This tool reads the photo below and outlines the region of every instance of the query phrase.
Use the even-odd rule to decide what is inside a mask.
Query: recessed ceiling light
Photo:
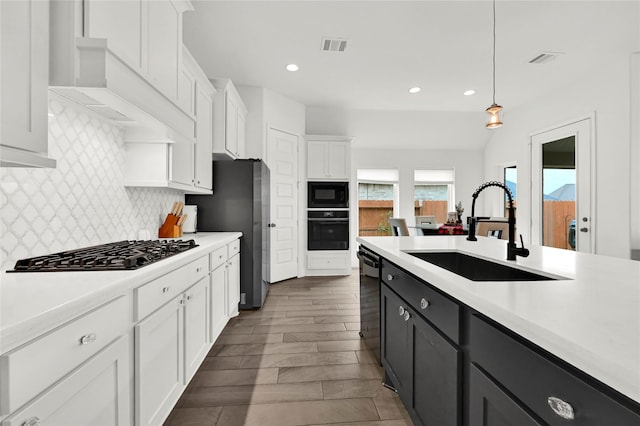
[[[475,90],[471,89],[470,90],[466,90],[463,94],[463,95],[468,96],[474,95],[476,93]]]
[[[413,87],[409,89],[409,93],[414,94],[418,93],[422,90],[421,89],[420,87]]]
[[[299,67],[295,64],[288,64],[286,67],[287,70],[293,72],[298,71],[299,69]]]

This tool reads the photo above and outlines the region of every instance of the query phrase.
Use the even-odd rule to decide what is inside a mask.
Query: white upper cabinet
[[[349,137],[335,136],[311,135],[306,135],[305,138],[307,142],[307,178],[319,180],[350,180],[350,164],[351,142],[353,138]]]
[[[182,109],[195,119],[194,143],[162,143],[132,142],[126,143],[126,186],[146,186],[167,187],[182,190],[188,193],[211,194],[213,185],[212,170],[213,102],[216,91],[188,50],[183,48],[182,65],[178,87],[178,102]]]
[[[0,86],[2,92],[0,110],[0,166],[35,167],[56,167],[56,161],[47,157],[48,147],[48,94],[47,90],[49,65],[49,1],[35,0],[33,1],[0,1],[0,61],[2,65],[0,76]]]
[[[231,159],[244,158],[245,154],[246,136],[246,119],[248,112],[246,107],[231,80],[225,79],[216,79],[213,82],[219,93],[215,100],[214,111],[213,157],[216,159]]]
[[[195,133],[193,112],[183,109],[184,101],[179,92],[183,86],[182,53],[182,13],[193,8],[187,0],[132,0],[122,1],[84,0],[80,1],[56,1],[51,4],[51,28],[49,89],[64,97],[106,117],[125,128],[124,141],[129,142],[181,142],[194,143]]]
[[[84,0],[84,37],[106,39],[108,48],[136,71],[143,75],[147,80],[171,100],[176,101],[178,97],[178,81],[181,73],[182,37],[182,12],[193,9],[188,1],[176,0],[138,0],[120,1]]]

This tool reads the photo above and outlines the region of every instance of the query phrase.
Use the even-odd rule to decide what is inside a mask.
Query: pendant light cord
[[[496,22],[496,0],[493,0],[493,56],[492,60],[493,66],[493,104],[496,104],[495,100],[496,82],[495,84],[496,78]]]

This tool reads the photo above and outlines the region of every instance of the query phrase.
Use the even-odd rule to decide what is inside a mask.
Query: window
[[[445,223],[447,220],[447,212],[455,210],[454,169],[444,169],[442,170],[414,170],[414,208],[415,216],[435,215],[438,223]]]
[[[394,216],[398,205],[398,170],[392,169],[357,169],[358,187],[358,236],[372,236],[391,235],[391,231],[389,225],[389,218]]]
[[[516,200],[517,190],[517,168],[514,164],[514,166],[508,166],[504,168],[503,180],[506,187],[511,191],[513,198],[514,206],[514,210],[517,206]],[[504,217],[508,217],[508,197],[505,191],[504,198]]]

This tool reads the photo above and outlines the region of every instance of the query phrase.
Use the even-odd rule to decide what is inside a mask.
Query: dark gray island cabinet
[[[386,381],[397,390],[415,425],[434,426],[522,426],[535,425],[640,426],[640,405],[519,336],[387,260],[383,258],[381,269],[381,358]]]

